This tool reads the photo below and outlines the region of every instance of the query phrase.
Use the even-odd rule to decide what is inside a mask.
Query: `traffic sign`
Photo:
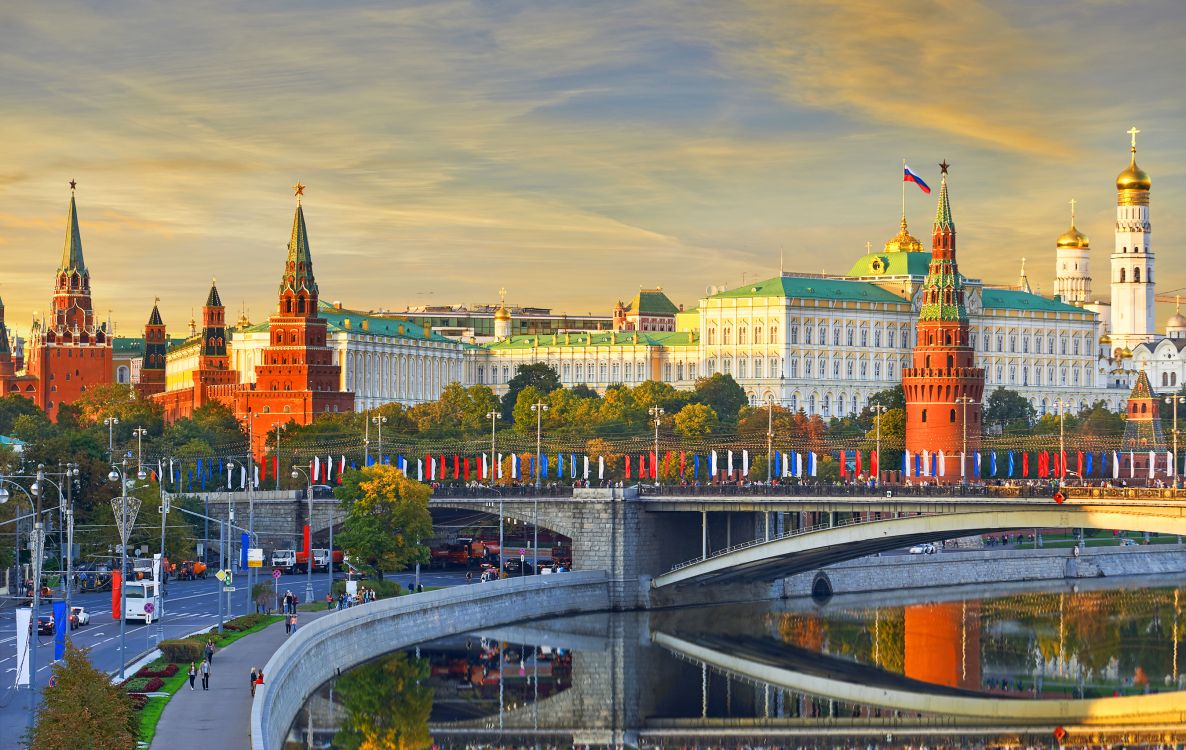
[[[248,548],[247,553],[247,567],[252,568],[258,568],[263,567],[264,556],[262,548]]]
[[[273,570],[272,575],[273,579],[279,579],[282,575],[282,571],[278,568]]]
[[[226,576],[226,572],[220,569],[215,574],[216,579],[221,582],[225,580]]]
[[[519,554],[520,556],[524,556],[526,554],[526,550],[524,548],[520,548],[519,550]]]
[[[152,614],[154,610],[154,605],[150,602],[146,602],[143,608],[147,614]]]
[[[223,587],[223,591],[227,593],[235,592],[237,589],[237,587],[231,586],[227,587]]]

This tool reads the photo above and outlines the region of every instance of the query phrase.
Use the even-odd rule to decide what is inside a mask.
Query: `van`
[[[296,551],[293,549],[279,549],[272,552],[272,567],[290,573],[296,564]]]
[[[160,590],[157,582],[150,580],[129,582],[124,585],[124,596],[125,602],[124,615],[127,620],[142,620],[146,624],[150,624],[160,616],[161,601]]]

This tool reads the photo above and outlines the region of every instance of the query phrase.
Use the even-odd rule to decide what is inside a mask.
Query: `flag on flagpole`
[[[590,464],[588,455],[583,455],[583,479],[588,480],[590,476]]]
[[[903,478],[905,479],[911,476],[910,472],[911,452],[908,450],[904,450],[903,454],[902,467]]]
[[[742,454],[742,475],[748,477],[749,475],[749,462],[748,449],[743,449]]]
[[[811,477],[817,477],[817,454],[814,452],[810,452],[809,457],[809,472]]]
[[[926,194],[930,194],[931,190],[924,180],[904,164],[903,167],[904,169],[903,182],[911,182],[915,184]]]
[[[1155,451],[1149,451],[1149,455],[1148,478],[1154,478],[1155,472]]]
[[[709,466],[710,479],[715,479],[718,472],[718,463],[717,452],[716,450],[712,450],[710,455]]]
[[[1166,458],[1167,456],[1167,474],[1171,477],[1176,477],[1176,465],[1175,456],[1172,451],[1167,451]]]
[[[1120,463],[1118,453],[1115,451],[1113,451],[1113,479],[1118,479],[1120,474]]]
[[[945,468],[946,460],[945,456],[944,451],[940,450],[938,454],[938,476],[942,477],[945,476]]]
[[[604,479],[605,473],[605,466],[604,457],[599,455],[598,458],[598,479]]]
[[[727,473],[730,478],[732,477],[734,470],[734,457],[733,450],[729,448],[727,456]]]
[[[1135,478],[1135,452],[1131,450],[1129,455],[1130,459],[1130,478]]]

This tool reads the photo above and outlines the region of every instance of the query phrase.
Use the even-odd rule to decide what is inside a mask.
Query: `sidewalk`
[[[237,748],[249,746],[251,699],[248,677],[252,666],[263,667],[286,638],[283,622],[278,622],[257,633],[241,638],[215,654],[210,673],[210,690],[202,691],[200,674],[192,692],[187,683],[168,703],[161,717],[151,746],[151,750],[209,750],[213,748]],[[300,612],[299,627],[303,626],[329,613],[322,610],[315,612]]]

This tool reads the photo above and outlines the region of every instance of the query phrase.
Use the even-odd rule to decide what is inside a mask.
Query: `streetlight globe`
[[[113,469],[108,475],[108,480],[112,482],[119,481],[119,476],[118,472]]]
[[[40,496],[42,488],[40,482],[35,481],[30,488],[31,491],[34,496]]]
[[[148,477],[147,476],[146,472],[142,469],[140,470],[139,470],[137,474],[137,478],[142,481],[146,479]]]
[[[0,487],[0,504],[5,504],[8,500],[10,495],[8,491],[4,488]]]
[[[294,471],[291,472],[291,478],[296,479],[300,478],[298,472],[294,470]]]

